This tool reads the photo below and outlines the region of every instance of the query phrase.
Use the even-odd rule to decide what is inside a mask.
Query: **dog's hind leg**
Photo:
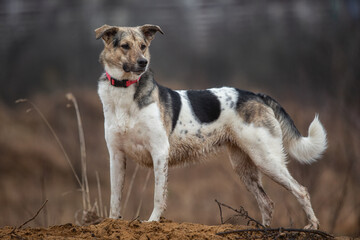
[[[249,192],[253,194],[258,204],[262,217],[262,224],[265,226],[270,226],[274,207],[274,203],[272,201],[265,192],[262,186],[261,179],[261,174],[258,169],[253,163],[247,154],[240,149],[236,147],[230,147],[229,150],[230,159],[233,167],[235,171],[239,176],[244,183]]]
[[[306,214],[307,219],[309,224],[305,226],[305,229],[319,229],[319,222],[314,213],[310,200],[310,196],[306,188],[298,183],[290,174],[287,169],[285,165],[276,165],[271,168],[271,170],[267,169],[262,169],[270,178],[281,185],[293,194],[301,205]]]
[[[259,169],[273,180],[288,190],[295,196],[305,212],[309,223],[305,228],[318,229],[319,227],[319,222],[315,215],[311,205],[310,198],[306,188],[300,185],[290,174],[286,166],[285,158],[285,154],[283,153],[282,140],[281,136],[275,136],[268,132],[260,129],[254,130],[252,135],[246,139],[242,139],[246,144],[243,145],[244,149],[257,167]]]

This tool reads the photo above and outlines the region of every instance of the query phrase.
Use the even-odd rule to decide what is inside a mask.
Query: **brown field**
[[[10,105],[0,104],[0,227],[9,226],[18,226],[34,215],[44,201],[48,198],[48,202],[37,217],[26,226],[43,227],[58,225],[47,229],[18,230],[17,234],[34,238],[45,237],[52,239],[58,238],[60,231],[73,239],[84,239],[94,235],[103,239],[116,237],[120,230],[129,234],[129,239],[135,238],[146,239],[146,233],[140,231],[150,231],[147,239],[173,237],[185,239],[215,239],[204,234],[217,232],[227,228],[241,228],[241,226],[208,226],[192,224],[158,223],[137,223],[129,227],[127,222],[106,220],[98,225],[80,227],[71,224],[59,225],[66,223],[81,223],[82,195],[78,184],[55,139],[35,110],[27,111],[31,106],[26,103]],[[358,106],[347,106],[345,113],[341,104],[335,104],[330,100],[320,109],[286,99],[278,99],[292,117],[300,131],[306,136],[308,126],[316,112],[320,114],[320,118],[328,132],[329,148],[322,159],[311,165],[301,165],[291,159],[289,166],[291,174],[309,190],[315,212],[319,218],[322,230],[335,235],[360,236],[360,163],[359,116],[356,115]],[[171,169],[169,176],[168,206],[164,217],[175,222],[188,222],[215,225],[220,224],[219,211],[215,199],[237,208],[243,206],[253,218],[260,220],[260,214],[255,201],[232,171],[225,152],[220,159],[211,159],[207,162],[186,167]],[[87,161],[87,172],[90,190],[91,204],[95,212],[107,212],[109,200],[109,167],[107,151],[103,135],[103,120],[101,104],[94,90],[78,90],[73,92],[78,101],[85,134]],[[80,149],[77,120],[74,109],[65,97],[66,92],[58,92],[51,95],[36,95],[31,98],[48,120],[62,143],[77,173],[81,175]],[[301,228],[306,224],[304,213],[292,195],[264,176],[264,188],[275,203],[275,211],[272,228],[283,227]],[[146,183],[148,169],[140,168],[134,181],[134,187],[123,215],[125,220],[135,219],[140,204],[140,220],[148,219],[153,205],[153,174]],[[135,167],[135,163],[128,161],[125,191],[127,193]],[[101,208],[96,178],[96,171],[99,175],[103,203]],[[246,220],[234,218],[231,223],[246,225]],[[1,228],[0,237],[11,231],[11,227]],[[225,216],[230,217],[232,212],[224,212]],[[199,235],[192,235],[195,228]],[[179,234],[189,234],[183,238]],[[134,227],[136,233],[130,232]]]

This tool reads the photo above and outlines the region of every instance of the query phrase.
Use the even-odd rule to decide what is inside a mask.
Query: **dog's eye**
[[[129,50],[130,48],[129,44],[122,44],[121,47],[122,48],[126,50]]]
[[[140,46],[141,50],[143,50],[147,47],[145,46],[147,45],[143,44]]]

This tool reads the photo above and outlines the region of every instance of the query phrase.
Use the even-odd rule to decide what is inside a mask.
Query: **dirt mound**
[[[137,220],[132,222],[120,220],[107,219],[96,225],[78,226],[70,223],[63,225],[55,226],[47,228],[28,228],[17,230],[11,234],[10,233],[13,229],[13,227],[6,227],[0,230],[0,235],[6,239],[10,239],[13,237],[19,236],[26,239],[42,239],[40,238],[53,239],[65,238],[70,239],[112,239],[224,239],[223,237],[215,235],[216,233],[231,229],[242,229],[242,226],[225,225],[211,226],[189,223],[160,222],[140,222]]]
[[[268,232],[266,238],[263,232],[254,231],[238,232],[227,234],[220,234],[225,232],[242,230],[252,228],[248,226],[234,225],[228,224],[213,226],[191,223],[177,223],[166,220],[159,222],[149,222],[129,221],[106,219],[96,225],[78,226],[70,223],[63,225],[55,226],[47,228],[33,228],[17,229],[15,232],[13,227],[5,227],[0,230],[0,238],[3,239],[88,239],[176,239],[272,239],[275,237],[281,239],[310,239],[326,239],[326,237],[317,234],[305,233]],[[338,238],[342,240],[347,238]]]

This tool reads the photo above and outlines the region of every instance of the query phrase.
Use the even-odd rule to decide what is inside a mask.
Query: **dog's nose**
[[[148,62],[145,58],[140,58],[142,59],[138,59],[137,62],[140,67],[146,67],[146,66]]]

